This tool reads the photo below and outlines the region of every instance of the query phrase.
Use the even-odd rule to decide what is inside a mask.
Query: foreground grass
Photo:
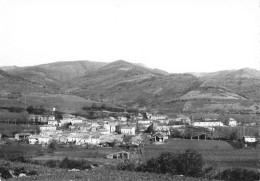
[[[106,169],[98,169],[96,170],[82,171],[78,172],[74,172],[64,171],[57,174],[48,175],[42,176],[33,176],[33,177],[15,178],[10,180],[21,181],[28,181],[32,180],[45,181],[72,181],[70,180],[77,181],[130,181],[142,181],[146,180],[153,181],[195,181],[203,180],[201,179],[192,178],[180,176],[173,176],[164,174],[146,173],[139,172],[123,171],[114,170]]]

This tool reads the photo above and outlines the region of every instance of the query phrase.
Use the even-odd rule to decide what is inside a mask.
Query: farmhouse
[[[18,140],[24,140],[28,138],[31,134],[32,133],[19,133],[15,134],[15,139]]]
[[[167,138],[168,140],[168,136],[164,136],[164,135],[160,133],[155,133],[157,134],[152,135],[151,139],[156,142],[164,142]]]
[[[233,127],[233,126],[237,126],[237,121],[233,118],[229,118],[228,121],[228,126]]]
[[[135,126],[124,126],[120,128],[120,133],[123,134],[131,135],[135,135]]]
[[[118,117],[118,120],[123,122],[127,121],[127,118],[122,116],[123,117]]]
[[[46,131],[55,131],[56,130],[56,126],[50,125],[41,125],[43,126],[39,126],[41,132]]]
[[[59,125],[60,121],[54,120],[49,120],[48,123],[48,125],[59,126],[60,124]]]
[[[36,135],[32,135],[28,137],[29,143],[30,144],[49,144],[52,139],[52,138],[48,136]]]
[[[251,143],[257,142],[257,138],[252,136],[244,136],[243,138],[244,142]]]
[[[200,121],[196,122],[192,122],[194,123],[192,125],[196,127],[213,127],[224,126],[224,124],[222,122],[218,121]]]
[[[49,116],[43,115],[38,115],[30,114],[29,117],[29,121],[37,123],[39,122],[43,123],[47,123],[49,118]]]
[[[151,120],[138,120],[138,122],[137,120],[138,124],[152,124],[154,122]]]
[[[179,121],[185,123],[190,123],[191,121],[189,117],[184,115],[177,115],[176,121]]]
[[[103,126],[105,129],[110,131],[110,133],[112,133],[116,131],[116,125],[119,123],[115,122],[106,122]]]
[[[155,114],[157,115],[151,115],[149,118],[149,119],[154,120],[164,120],[169,118],[165,115]]]
[[[130,157],[130,153],[125,151],[120,151],[122,152],[118,152],[107,155],[106,158],[111,159],[129,159]]]

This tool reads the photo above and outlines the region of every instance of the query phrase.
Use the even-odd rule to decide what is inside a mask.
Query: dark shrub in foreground
[[[192,149],[188,149],[183,153],[176,154],[167,152],[166,153],[162,153],[158,158],[153,158],[149,160],[144,164],[137,164],[128,160],[127,160],[122,163],[118,164],[118,169],[123,170],[150,172],[166,174],[166,173],[174,175],[182,175],[189,176],[198,177],[203,175],[203,169],[204,163],[202,157],[199,153]]]
[[[7,179],[12,178],[12,176],[7,168],[3,167],[0,167],[0,171],[1,175],[2,178]]]
[[[91,165],[84,160],[79,161],[77,160],[71,160],[66,157],[67,158],[65,158],[60,162],[59,166],[60,168],[69,169],[78,169],[83,170],[92,168],[91,167]]]
[[[216,179],[231,181],[253,181],[260,180],[260,176],[259,172],[257,172],[249,170],[238,168],[234,168],[236,169],[229,169],[225,170],[217,175]]]

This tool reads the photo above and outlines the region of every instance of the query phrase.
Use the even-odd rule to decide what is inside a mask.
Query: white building
[[[198,127],[215,127],[224,126],[224,124],[222,122],[218,121],[198,121],[200,122],[195,122],[194,121],[193,126]]]
[[[138,125],[139,123],[142,124],[152,124],[154,122],[151,120],[138,120]]]
[[[70,121],[72,125],[82,123],[84,121],[82,119],[74,118],[72,119],[70,120],[72,121]]]
[[[113,122],[114,123],[108,122],[106,122],[103,126],[105,129],[110,131],[110,133],[112,133],[116,131],[116,125],[119,123]]]
[[[161,115],[158,114],[150,116],[150,119],[153,120],[164,120],[169,118],[165,115]]]
[[[123,134],[131,135],[135,135],[135,126],[124,126],[120,128],[120,133]]]
[[[257,138],[255,137],[249,136],[245,136],[243,137],[244,141],[244,142],[251,143],[257,142]]]
[[[28,137],[29,143],[30,144],[49,144],[51,142],[52,138],[49,136],[36,135],[32,135]]]
[[[127,117],[121,116],[123,117],[118,117],[119,122],[120,121],[125,121],[123,122],[127,121]]]
[[[228,122],[228,126],[233,127],[233,126],[237,126],[237,121],[233,118],[229,118]]]
[[[46,131],[55,131],[56,130],[56,126],[52,125],[41,125],[43,126],[39,126],[41,132]]]
[[[59,122],[56,120],[49,120],[48,123],[48,125],[59,126]]]

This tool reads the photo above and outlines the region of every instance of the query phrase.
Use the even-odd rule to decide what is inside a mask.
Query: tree
[[[58,143],[57,142],[53,140],[49,145],[48,147],[49,151],[49,152],[53,153],[54,151],[58,149]]]
[[[203,172],[204,161],[203,161],[202,157],[199,153],[192,149],[188,149],[183,153],[177,154],[168,152],[164,153],[163,153],[157,158],[153,158],[149,160],[144,164],[138,165],[140,166],[135,169],[138,171],[148,172],[152,172],[166,174],[166,173],[174,175],[176,174],[188,176],[197,177],[202,176]]]
[[[146,132],[149,133],[154,133],[153,125],[151,125],[147,128]]]
[[[203,167],[204,163],[201,154],[200,154],[196,151],[193,149],[189,149],[184,152],[184,153],[179,155],[178,158],[178,162],[177,173],[180,173],[184,175],[190,176],[194,176],[196,177],[201,176],[201,175],[203,171]]]
[[[229,139],[232,140],[238,140],[239,138],[237,130],[235,131],[234,131],[230,134]]]
[[[30,107],[26,107],[28,108],[26,109],[29,114],[32,114],[34,110],[33,106],[28,106]]]

